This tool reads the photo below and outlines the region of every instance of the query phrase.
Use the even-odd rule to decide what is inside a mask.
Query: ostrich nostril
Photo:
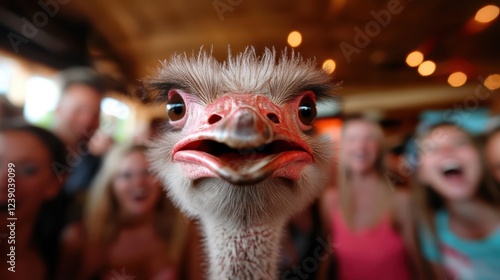
[[[280,121],[277,115],[273,113],[268,113],[267,116],[267,118],[273,122],[273,123],[278,124],[280,123]]]
[[[223,118],[219,115],[215,114],[213,115],[211,115],[208,120],[209,125],[210,124],[214,124],[221,120]]]

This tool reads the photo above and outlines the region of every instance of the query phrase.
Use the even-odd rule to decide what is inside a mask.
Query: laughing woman
[[[169,280],[178,279],[179,261],[178,255],[180,248],[176,247],[179,242],[171,242],[175,238],[173,225],[177,224],[178,214],[166,197],[156,179],[148,171],[149,164],[145,156],[146,148],[142,146],[126,146],[113,149],[106,159],[102,169],[91,187],[87,200],[85,215],[81,223],[71,225],[67,228],[63,237],[63,256],[59,272],[59,279],[115,279],[124,275],[133,276],[137,279],[162,279]]]
[[[422,250],[426,259],[431,262],[436,279],[487,280],[493,280],[500,279],[500,194],[500,190],[493,182],[486,170],[479,148],[470,135],[459,127],[449,123],[442,123],[432,127],[419,138],[425,149],[419,151],[420,162],[417,174],[419,184],[415,185],[415,194],[420,206],[422,228],[420,234]]]

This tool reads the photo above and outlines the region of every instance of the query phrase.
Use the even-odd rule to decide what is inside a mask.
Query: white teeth
[[[447,172],[453,170],[459,170],[461,169],[461,165],[459,163],[455,162],[448,162],[444,164],[441,169],[442,169],[443,172]]]

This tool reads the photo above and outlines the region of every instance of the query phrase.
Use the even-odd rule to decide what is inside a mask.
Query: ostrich
[[[318,195],[329,177],[332,157],[332,145],[328,139],[320,136],[312,125],[316,117],[316,102],[335,98],[333,91],[335,87],[331,76],[315,66],[313,60],[305,60],[297,54],[284,52],[278,56],[274,50],[266,49],[260,57],[253,48],[248,48],[243,52],[233,57],[230,52],[227,60],[221,64],[209,53],[202,50],[194,55],[179,54],[164,62],[153,77],[145,80],[143,97],[151,101],[166,102],[166,111],[169,121],[169,128],[158,138],[152,141],[150,155],[153,170],[163,182],[171,198],[186,214],[199,220],[204,231],[206,247],[208,251],[210,279],[273,279],[277,277],[276,265],[282,228],[289,217],[304,208]]]

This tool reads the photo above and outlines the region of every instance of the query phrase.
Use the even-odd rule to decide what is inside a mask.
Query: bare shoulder
[[[403,210],[407,211],[412,208],[411,207],[412,203],[412,199],[411,192],[407,190],[395,190],[395,203],[398,211],[399,210]]]
[[[400,224],[406,225],[411,224],[413,220],[414,214],[412,195],[410,191],[406,190],[396,190],[395,193],[395,210],[394,208],[396,218]]]
[[[84,249],[83,232],[83,227],[81,223],[72,223],[67,226],[63,231],[61,237],[61,245],[60,260],[58,264],[56,279],[75,279],[74,276],[81,272],[80,267]],[[83,279],[82,277],[77,279]]]
[[[84,247],[83,246],[85,233],[84,235],[84,228],[82,223],[81,222],[77,222],[69,225],[65,228],[62,234],[62,242],[64,247],[69,248],[75,249]]]

